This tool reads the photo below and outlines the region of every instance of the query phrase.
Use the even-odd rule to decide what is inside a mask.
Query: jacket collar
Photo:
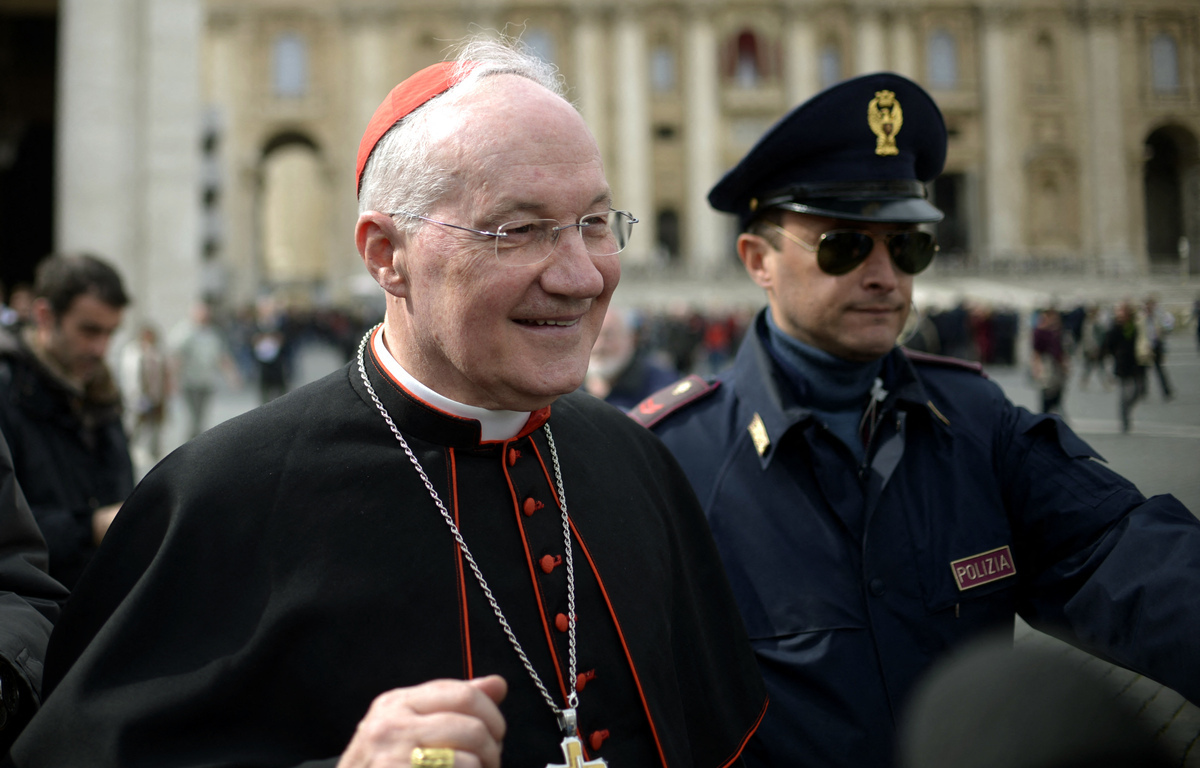
[[[738,418],[750,431],[757,448],[763,436],[765,446],[758,451],[763,468],[768,466],[778,445],[792,428],[812,421],[813,415],[805,400],[805,383],[772,353],[766,341],[767,328],[764,308],[755,317],[735,360],[732,386],[741,404]],[[900,347],[894,347],[885,357],[880,375],[889,394],[883,405],[884,410],[899,408],[907,411],[929,413],[932,421],[946,426],[944,417],[931,408],[929,397],[914,368]],[[761,437],[754,435],[760,430],[755,421],[761,423]]]

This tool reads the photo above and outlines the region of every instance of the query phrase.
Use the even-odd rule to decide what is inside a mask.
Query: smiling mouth
[[[578,319],[572,320],[534,320],[518,319],[514,321],[522,325],[537,326],[547,326],[570,327],[575,325],[579,322]]]

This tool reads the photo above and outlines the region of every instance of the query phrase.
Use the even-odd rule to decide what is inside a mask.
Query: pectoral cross
[[[601,758],[591,761],[584,761],[583,745],[578,736],[575,710],[569,709],[563,711],[560,717],[560,723],[566,735],[561,744],[566,764],[548,764],[545,768],[607,768],[607,762]]]

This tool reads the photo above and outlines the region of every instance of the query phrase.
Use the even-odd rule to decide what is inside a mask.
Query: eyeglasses
[[[547,258],[554,249],[563,230],[578,228],[587,254],[597,257],[617,254],[627,246],[633,227],[639,220],[626,211],[610,210],[583,216],[575,223],[562,224],[555,219],[526,219],[505,223],[492,232],[439,221],[405,211],[399,211],[387,214],[393,216],[400,215],[493,238],[497,259],[505,266],[525,266],[539,263]]]
[[[765,222],[797,245],[817,254],[817,262],[822,271],[831,275],[841,275],[849,273],[866,260],[874,247],[875,236],[856,230],[833,230],[822,234],[816,246],[803,241],[786,229],[772,222]],[[878,236],[883,238],[895,267],[908,274],[914,275],[927,268],[939,248],[933,234],[915,230],[883,233]]]

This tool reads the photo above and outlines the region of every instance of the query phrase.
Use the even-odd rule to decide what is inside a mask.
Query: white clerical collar
[[[426,403],[456,416],[477,421],[481,424],[481,441],[505,441],[519,434],[528,421],[530,413],[505,410],[491,410],[454,401],[436,392],[420,382],[404,369],[385,346],[382,327],[374,336],[372,342],[375,355],[389,373],[409,392]]]

